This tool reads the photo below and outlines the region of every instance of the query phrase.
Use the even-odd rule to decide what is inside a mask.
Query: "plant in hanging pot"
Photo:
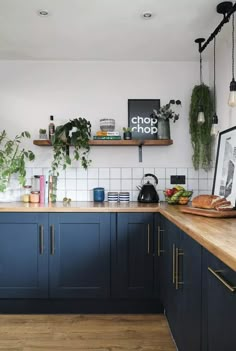
[[[202,83],[202,84],[194,86],[192,93],[189,116],[190,128],[191,141],[193,149],[193,154],[192,159],[193,165],[196,170],[202,168],[207,171],[211,167],[212,155],[212,142],[211,129],[212,125],[213,105],[212,98],[209,87]],[[199,123],[199,106],[201,106],[201,109],[204,114],[204,123]]]
[[[92,160],[88,160],[88,154],[90,150],[89,140],[91,136],[91,123],[84,118],[79,117],[57,127],[54,134],[52,138],[53,154],[53,159],[51,167],[53,175],[58,176],[59,174],[59,170],[61,167],[64,171],[67,166],[71,165],[73,160],[80,161],[81,165],[86,170]],[[71,156],[70,149],[71,145],[73,148],[73,152]]]
[[[2,194],[3,198],[2,202],[3,201],[14,201],[14,198],[7,193],[7,190],[9,190],[9,183],[13,175],[16,175],[17,179],[17,183],[24,187],[26,180],[26,167],[25,163],[28,159],[28,161],[34,161],[35,157],[34,153],[30,150],[25,150],[21,145],[21,144],[25,138],[30,138],[30,133],[24,130],[21,134],[17,135],[12,139],[9,138],[5,130],[0,133],[0,192],[6,194]]]
[[[182,101],[178,100],[172,100],[174,99],[170,100],[168,104],[162,106],[158,111],[154,108],[152,116],[157,119],[158,137],[158,139],[170,139],[170,125],[169,121],[171,120],[175,123],[179,118],[179,114],[178,114],[172,109],[172,105],[175,105],[180,106]]]

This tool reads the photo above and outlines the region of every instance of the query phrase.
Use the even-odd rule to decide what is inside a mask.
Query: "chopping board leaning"
[[[213,209],[207,210],[209,209],[203,209],[190,207],[186,207],[182,209],[180,209],[181,212],[186,213],[202,216],[208,217],[219,218],[229,218],[236,217],[236,210],[220,211]]]

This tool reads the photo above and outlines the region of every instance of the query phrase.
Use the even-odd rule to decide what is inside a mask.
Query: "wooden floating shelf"
[[[169,139],[167,140],[90,140],[89,143],[92,146],[167,146],[173,144],[173,140]],[[39,146],[51,146],[51,142],[49,140],[45,140],[39,139],[40,140],[35,140],[34,139],[33,144]]]

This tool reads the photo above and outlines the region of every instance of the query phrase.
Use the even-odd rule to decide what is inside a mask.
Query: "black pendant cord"
[[[234,76],[234,12],[232,15],[232,75],[233,81],[235,77]]]
[[[213,82],[214,86],[213,85],[214,92],[213,96],[214,100],[214,107],[213,105],[214,109],[214,113],[216,114],[216,38],[214,38],[214,50],[213,54],[214,56],[213,67],[214,83]]]
[[[202,55],[200,51],[200,85],[204,84],[203,83],[202,72]]]

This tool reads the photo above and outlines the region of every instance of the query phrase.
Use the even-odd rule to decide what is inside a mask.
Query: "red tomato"
[[[174,193],[174,189],[166,189],[165,193],[166,191],[166,196],[171,197]]]

